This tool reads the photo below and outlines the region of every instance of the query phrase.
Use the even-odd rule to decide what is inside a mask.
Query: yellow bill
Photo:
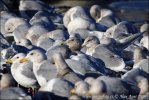
[[[22,58],[20,61],[20,63],[27,62],[29,60],[26,58]]]
[[[7,58],[6,63],[11,64],[13,63],[13,60],[12,59],[8,59]]]
[[[75,94],[75,89],[71,89],[70,92],[70,94]]]

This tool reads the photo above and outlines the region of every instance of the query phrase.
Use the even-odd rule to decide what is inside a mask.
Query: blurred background
[[[91,5],[97,4],[104,8],[108,8],[116,12],[119,17],[124,20],[133,21],[141,21],[143,20],[148,21],[149,17],[149,0],[41,0],[47,3],[51,6],[56,7],[57,11],[61,13],[65,13],[65,11],[67,11],[70,7],[77,6],[82,6],[88,8],[90,8]],[[11,10],[16,11],[17,11],[19,4],[20,0],[2,0]]]

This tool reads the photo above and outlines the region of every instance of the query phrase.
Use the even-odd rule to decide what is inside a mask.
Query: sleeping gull
[[[115,25],[120,22],[120,19],[114,14],[115,13],[108,9],[103,9],[98,5],[93,5],[92,7],[91,5],[90,12],[91,16],[96,20],[96,22],[106,27],[106,28],[113,27],[111,26]]]
[[[26,24],[27,24],[27,21],[25,19],[16,17],[12,17],[14,18],[10,18],[6,21],[5,26],[5,31],[9,33],[14,32],[15,28],[19,26],[19,25]]]
[[[114,52],[107,47],[107,46],[103,44],[99,44],[99,40],[94,36],[89,36],[91,37],[86,38],[83,44],[83,46],[86,46],[87,48],[86,54],[90,55],[96,58],[100,59],[104,62],[106,67],[116,71],[122,71],[124,69],[125,65],[125,64],[122,58]]]
[[[50,92],[54,93],[56,95],[63,97],[69,97],[70,95],[70,91],[73,87],[73,85],[71,83],[64,79],[60,78],[54,78],[49,81],[43,86],[39,89],[39,91]]]

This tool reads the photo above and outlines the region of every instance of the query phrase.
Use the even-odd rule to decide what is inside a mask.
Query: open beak
[[[12,59],[8,59],[7,58],[6,63],[11,64],[13,63],[13,60]]]
[[[75,94],[75,89],[71,89],[70,92],[70,94]]]
[[[20,61],[20,63],[27,62],[29,60],[26,58],[22,58]]]

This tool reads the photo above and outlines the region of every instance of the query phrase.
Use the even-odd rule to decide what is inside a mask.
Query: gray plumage
[[[2,100],[6,100],[17,99],[30,100],[31,100],[31,96],[27,95],[27,93],[23,92],[25,91],[20,88],[12,87],[7,88],[2,90],[0,90],[1,98]],[[8,95],[9,93],[9,97]]]

